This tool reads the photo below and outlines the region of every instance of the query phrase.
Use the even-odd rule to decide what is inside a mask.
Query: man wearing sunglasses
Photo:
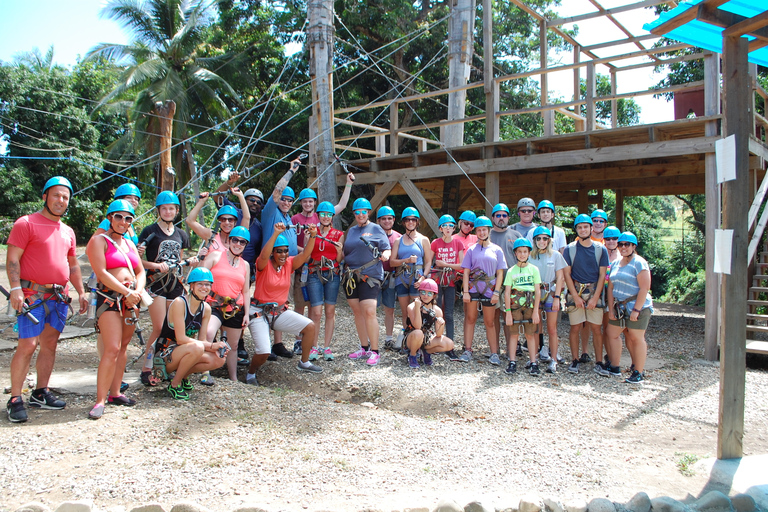
[[[521,220],[510,227],[520,233],[523,237],[527,237],[528,235],[536,226],[533,222],[535,211],[535,203],[532,198],[524,197],[518,201],[517,208],[517,213],[520,219]]]
[[[608,219],[607,215],[605,211],[601,209],[597,209],[592,212],[590,216],[593,223],[591,233],[591,237],[592,241],[603,243],[604,231],[607,226]]]

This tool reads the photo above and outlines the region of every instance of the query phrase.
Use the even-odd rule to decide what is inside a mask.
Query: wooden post
[[[449,69],[449,88],[460,87],[466,85],[469,79],[473,52],[474,24],[476,7],[475,0],[454,0],[451,4],[451,19],[449,27],[449,53],[448,57]],[[448,94],[448,121],[465,118],[466,98],[466,89]],[[464,123],[458,123],[445,126],[445,135],[443,141],[446,147],[457,147],[463,145]]]
[[[404,178],[399,181],[400,184],[414,203],[419,211],[422,218],[431,229],[434,235],[440,233],[438,226],[439,219],[432,208],[413,182],[409,178]]]
[[[623,189],[616,189],[615,192],[615,221],[617,226],[621,232],[625,231],[624,204],[624,193]]]
[[[586,131],[589,132],[594,131],[596,126],[596,105],[594,99],[596,95],[596,83],[595,64],[590,61],[587,65],[586,94],[586,110],[587,114],[586,119]]]
[[[724,55],[723,62],[723,75],[725,79],[725,93],[724,124],[726,136],[734,135],[736,146],[736,179],[724,182],[722,186],[723,204],[723,229],[733,231],[730,272],[722,275],[723,326],[724,336],[721,340],[719,413],[717,455],[718,459],[740,458],[743,454],[746,348],[747,251],[749,240],[747,229],[749,203],[746,199],[749,187],[748,181],[750,121],[749,98],[751,93],[748,71],[748,42],[745,38],[725,36],[723,40]]]
[[[581,187],[578,191],[578,213],[580,214],[584,213],[585,214],[589,214],[589,199],[588,194],[589,190]]]
[[[714,256],[715,250],[714,243],[715,231],[720,225],[720,186],[717,182],[715,153],[706,153],[705,158],[705,203],[706,207],[705,236],[705,266],[706,272],[705,295],[705,337],[704,358],[710,361],[715,361],[718,357],[718,336],[720,325],[720,274],[714,273]],[[720,54],[709,54],[704,58],[705,74],[705,116],[720,115]],[[708,121],[705,126],[705,136],[717,136],[718,121]]]
[[[176,106],[175,102],[171,100],[167,100],[164,102],[156,102],[154,110],[158,117],[160,142],[159,146],[160,174],[161,190],[173,190],[175,177],[172,164],[172,156],[171,152],[173,124],[173,118],[175,114]]]
[[[308,6],[309,24],[307,41],[310,49],[310,74],[312,78],[313,112],[317,132],[315,160],[318,178],[318,197],[335,204],[338,200],[338,190],[336,184],[337,165],[335,159],[333,121],[333,49],[334,39],[333,0],[310,1]]]
[[[612,128],[618,128],[618,121],[617,117],[618,115],[617,100],[612,98],[611,103],[611,122]],[[617,94],[617,74],[614,68],[610,70],[610,75],[611,95],[614,96]]]
[[[486,142],[495,142],[499,140],[499,120],[496,114],[499,109],[499,90],[494,80],[493,61],[493,32],[492,28],[493,22],[493,0],[485,0],[483,7],[483,36],[484,46],[483,50],[484,70],[484,89],[486,101]]]
[[[399,139],[397,131],[399,127],[399,110],[397,101],[393,101],[390,105],[390,149],[389,153],[392,155],[399,155]]]
[[[548,53],[547,30],[547,21],[545,17],[540,20],[540,30],[539,34],[540,44],[540,68],[544,69],[548,67]],[[541,113],[543,120],[544,136],[550,136],[554,135],[554,110],[546,110]],[[540,86],[541,106],[548,105],[548,77],[547,73],[541,73]]]
[[[486,180],[485,187],[485,195],[489,204],[485,205],[488,217],[491,217],[490,212],[493,207],[494,206],[499,203],[500,198],[499,183],[499,172],[488,172],[485,176]]]
[[[573,70],[573,101],[579,100],[581,95],[580,86],[580,67],[575,67]],[[574,45],[573,50],[573,63],[576,64],[580,62],[581,47],[577,45]],[[575,110],[577,112],[580,110],[576,107]]]
[[[199,187],[200,183],[197,175],[198,173],[192,150],[192,148],[190,140],[186,140],[184,144],[185,146],[187,157],[187,163],[191,181],[192,179],[193,195],[196,201],[200,193]],[[198,222],[205,226],[205,221],[203,213],[201,209],[198,215]],[[186,218],[185,214],[182,218]]]

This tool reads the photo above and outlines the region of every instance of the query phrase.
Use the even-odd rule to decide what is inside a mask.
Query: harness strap
[[[220,310],[224,319],[228,320],[235,316],[239,312],[242,307],[237,302],[242,296],[242,294],[238,294],[238,296],[234,298],[227,296],[223,296],[215,292],[211,291],[209,297],[213,299],[213,302],[210,302],[211,307]],[[228,311],[229,307],[233,308]]]
[[[475,269],[470,272],[469,279],[469,289],[476,288],[478,292],[482,295],[487,290],[494,278],[486,274],[483,270],[479,269]],[[477,284],[481,282],[485,283],[485,286],[481,292]]]
[[[274,302],[265,303],[261,303],[257,301],[251,301],[251,318],[259,318],[264,317],[271,329],[274,330],[274,324],[281,314],[289,309],[284,303],[281,309],[278,304]]]
[[[517,310],[522,308],[531,307],[534,303],[535,296],[534,292],[528,291],[511,290],[510,309]]]
[[[367,283],[372,288],[377,285],[381,286],[381,280],[362,274],[362,271],[375,265],[379,260],[376,258],[371,260],[362,266],[354,269],[347,267],[342,277],[342,281],[344,285],[348,295],[351,295],[357,287],[357,280]]]

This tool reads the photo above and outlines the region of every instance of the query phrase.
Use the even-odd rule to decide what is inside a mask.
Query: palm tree
[[[35,47],[32,51],[19,53],[14,56],[14,63],[17,67],[29,69],[31,71],[35,73],[47,72],[54,68],[54,64],[53,60],[54,56],[54,47],[52,44],[44,55],[43,55],[38,47]]]
[[[204,31],[216,14],[214,7],[219,1],[155,0],[111,0],[102,10],[101,15],[120,23],[132,34],[132,41],[128,45],[100,43],[87,53],[86,59],[104,57],[125,67],[116,87],[101,100],[97,108],[108,106],[124,110],[133,129],[111,149],[113,155],[129,153],[135,156],[143,153],[148,157],[157,156],[160,145],[160,124],[163,105],[172,100],[176,106],[173,128],[173,162],[176,172],[177,185],[184,185],[190,178],[189,167],[184,164],[184,158],[191,159],[184,151],[190,145],[177,143],[231,117],[228,102],[233,105],[239,104],[239,96],[217,71],[228,59],[227,55],[204,57],[204,53],[212,53],[205,47]],[[152,163],[156,171],[161,171],[154,157]],[[162,173],[158,172],[155,178],[160,185]],[[212,131],[207,140],[215,142]]]

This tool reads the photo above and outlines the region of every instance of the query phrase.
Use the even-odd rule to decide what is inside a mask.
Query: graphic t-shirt
[[[459,264],[459,253],[464,250],[464,245],[461,239],[454,236],[451,241],[446,243],[441,237],[431,242],[431,248],[435,256],[435,261],[442,261],[449,264]],[[432,270],[431,277],[437,281],[440,286],[456,286],[454,282],[456,271],[448,269],[444,272],[444,268],[439,268],[435,265]]]
[[[516,264],[507,271],[504,282],[505,286],[509,287],[513,290],[522,291],[535,291],[536,285],[541,283],[540,273],[537,267],[531,264],[527,264],[524,268]]]

